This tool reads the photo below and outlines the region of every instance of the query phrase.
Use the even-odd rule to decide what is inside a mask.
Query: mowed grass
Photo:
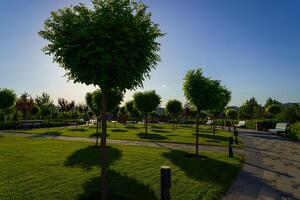
[[[102,156],[100,150],[85,142],[65,141],[42,138],[27,138],[11,136],[0,136],[0,200],[73,200],[94,199],[97,193],[100,193],[100,177],[101,161]],[[109,160],[109,189],[110,199],[151,200],[160,199],[160,165],[169,165],[172,170],[172,199],[184,200],[195,199],[220,199],[224,193],[229,187],[241,168],[240,157],[228,158],[226,154],[200,151],[206,158],[197,159],[193,157],[186,156],[187,152],[162,148],[156,148],[136,146],[113,145],[107,149]]]
[[[144,125],[138,124],[133,125],[131,124],[125,125],[118,123],[115,128],[115,123],[108,123],[108,139],[127,140],[134,140],[151,141],[168,142],[185,143],[194,144],[196,135],[195,130],[195,125],[179,125],[174,131],[171,124],[149,124],[148,132],[148,136],[145,134]],[[95,126],[80,126],[78,127],[68,127],[50,128],[36,129],[21,131],[24,133],[54,135],[85,137],[96,137],[96,130]],[[215,136],[212,135],[210,126],[200,126],[199,140],[200,144],[211,145],[228,146],[228,137],[233,135],[229,132],[224,130],[216,130]],[[240,144],[234,146],[240,146],[241,142],[240,140]]]

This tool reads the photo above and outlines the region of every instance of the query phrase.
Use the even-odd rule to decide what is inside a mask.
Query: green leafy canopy
[[[143,80],[149,76],[149,72],[155,67],[160,58],[157,53],[160,48],[160,44],[155,41],[163,36],[157,24],[151,22],[151,14],[146,11],[146,6],[142,3],[137,3],[131,0],[93,0],[93,8],[89,8],[83,4],[67,8],[60,9],[51,13],[51,17],[44,22],[44,30],[39,32],[40,36],[49,41],[49,44],[43,48],[44,52],[53,56],[53,60],[61,65],[66,71],[66,76],[71,80],[89,85],[91,84],[98,86],[102,89],[107,89],[118,88],[123,91],[127,89],[133,89],[142,85]]]
[[[156,109],[159,105],[161,101],[161,97],[160,96],[156,94],[154,90],[150,91],[140,92],[138,92],[133,95],[135,106],[140,112],[144,114],[148,114]]]
[[[169,116],[170,115],[172,117],[176,117],[181,113],[183,109],[182,107],[182,103],[178,100],[174,99],[175,100],[169,100],[166,105],[166,110]]]

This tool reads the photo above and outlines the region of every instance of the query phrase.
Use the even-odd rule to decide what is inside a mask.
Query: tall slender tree
[[[216,81],[204,76],[201,69],[197,69],[195,70],[191,70],[187,71],[184,81],[183,87],[184,93],[188,101],[190,101],[195,107],[197,112],[196,121],[196,157],[199,157],[199,119],[202,111],[212,111],[218,109],[220,105],[222,105],[219,101],[223,100],[219,96],[216,100],[216,96],[221,94],[215,94],[221,91],[224,87],[220,85],[220,81]]]
[[[176,123],[178,123],[178,118],[181,113],[183,109],[182,107],[182,103],[178,100],[174,99],[175,100],[169,100],[166,105],[166,110],[168,114],[172,119],[173,129],[174,131],[174,125],[176,120]]]

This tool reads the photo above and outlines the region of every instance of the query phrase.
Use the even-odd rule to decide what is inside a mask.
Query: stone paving
[[[237,179],[225,196],[223,200],[255,200],[253,199],[266,200],[272,199],[279,200],[300,200],[300,142],[295,142],[279,136],[274,136],[269,133],[263,132],[240,130],[240,135],[243,139],[245,146],[245,161],[244,166]]]

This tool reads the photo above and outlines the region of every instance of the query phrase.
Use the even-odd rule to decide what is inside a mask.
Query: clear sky
[[[187,70],[202,67],[206,75],[219,80],[232,91],[232,100],[230,105],[239,105],[252,96],[256,97],[259,103],[264,103],[267,97],[275,98],[283,102],[300,102],[300,1],[294,0],[249,0],[144,0],[153,16],[153,20],[160,24],[162,31],[167,33],[165,37],[161,39],[161,54],[162,61],[151,74],[151,79],[144,83],[144,90],[155,89],[162,97],[164,105],[168,99],[175,98],[185,101],[182,89],[183,78]],[[95,88],[67,82],[64,72],[56,63],[52,63],[51,57],[44,55],[41,49],[46,43],[37,33],[43,26],[43,22],[49,15],[50,11],[66,6],[80,2],[86,3],[90,5],[90,1],[82,0],[8,0],[0,3],[0,86],[14,89],[19,96],[25,90],[34,96],[43,92],[49,93],[55,101],[57,97],[62,97],[79,102],[83,102],[85,93]],[[126,92],[125,100],[130,99],[134,91]]]

